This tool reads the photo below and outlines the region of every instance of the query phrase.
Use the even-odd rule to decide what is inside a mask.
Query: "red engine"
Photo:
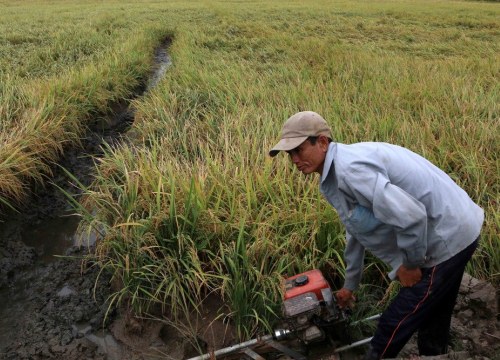
[[[321,325],[327,325],[341,318],[341,311],[338,307],[334,298],[332,290],[320,270],[312,270],[291,277],[285,280],[285,291],[283,305],[283,315],[284,319],[287,324],[288,330],[281,330],[287,333],[293,333],[307,344],[314,341],[322,340],[325,335]]]
[[[284,300],[290,299],[298,296],[308,292],[314,292],[319,300],[325,301],[324,294],[322,293],[327,293],[331,294],[331,289],[328,283],[321,272],[321,271],[314,269],[291,277],[285,280],[285,291]]]

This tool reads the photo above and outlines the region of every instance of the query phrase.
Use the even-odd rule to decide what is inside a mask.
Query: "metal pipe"
[[[382,314],[381,313],[363,319],[357,320],[359,321],[355,321],[351,323],[349,324],[351,325],[355,325],[362,322],[373,320],[379,319],[380,318]]]
[[[189,360],[206,360],[215,357],[227,354],[256,344],[262,342],[273,339],[273,335],[266,335],[261,337],[250,340],[228,347],[218,350],[212,353],[209,353],[188,359]]]
[[[274,331],[274,335],[273,338],[279,341],[285,339],[289,337],[289,335],[293,333],[291,330],[287,329],[277,329]]]
[[[373,337],[370,337],[345,346],[343,346],[334,350],[335,354],[336,353],[349,349],[366,344],[370,342]]]
[[[188,359],[189,360],[205,360],[209,359],[213,356],[215,357],[228,354],[236,351],[256,344],[262,342],[273,339],[273,335],[266,335],[261,337],[250,340],[218,350],[212,353],[209,353]],[[369,342],[372,338],[368,338],[336,349],[335,352],[343,351],[354,347],[363,345]],[[286,338],[292,331],[285,329],[280,329],[275,331],[275,339],[280,340]],[[374,320],[380,318],[381,314],[377,314],[370,317],[353,322],[351,325],[354,325],[365,321]]]

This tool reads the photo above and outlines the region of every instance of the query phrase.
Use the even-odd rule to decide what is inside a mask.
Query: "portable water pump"
[[[232,359],[238,358],[265,359],[264,354],[270,352],[277,351],[292,359],[299,360],[307,360],[305,356],[285,345],[297,339],[305,345],[323,340],[330,334],[329,330],[338,325],[346,327],[355,323],[348,323],[349,315],[348,310],[340,308],[330,286],[324,277],[320,270],[311,270],[285,279],[284,285],[284,297],[282,307],[283,328],[275,330],[273,334],[266,335],[189,359],[195,360],[221,359],[225,358]],[[368,338],[337,348],[333,351],[336,353],[368,343],[372,338]],[[378,319],[380,315],[376,315],[356,322]]]
[[[347,311],[340,308],[337,303],[330,286],[324,277],[320,270],[315,269],[291,277],[285,280],[285,290],[282,308],[283,320],[286,328],[275,330],[275,338],[280,340],[292,335],[298,338],[306,344],[317,341],[325,340],[325,331],[327,328],[345,321],[348,317]]]

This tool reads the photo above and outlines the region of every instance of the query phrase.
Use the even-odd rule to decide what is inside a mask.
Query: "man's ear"
[[[323,135],[319,135],[319,136],[317,141],[319,145],[321,150],[326,153],[328,149],[329,143],[329,141],[327,137]]]

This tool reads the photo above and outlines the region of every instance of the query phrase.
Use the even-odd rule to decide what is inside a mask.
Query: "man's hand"
[[[352,308],[354,304],[355,298],[352,291],[348,289],[344,288],[343,288],[338,291],[335,295],[337,299],[337,302],[340,308],[343,308],[348,307]]]
[[[407,268],[403,265],[401,265],[397,271],[396,274],[399,281],[403,287],[411,287],[421,281],[422,275],[420,268],[409,269]]]

